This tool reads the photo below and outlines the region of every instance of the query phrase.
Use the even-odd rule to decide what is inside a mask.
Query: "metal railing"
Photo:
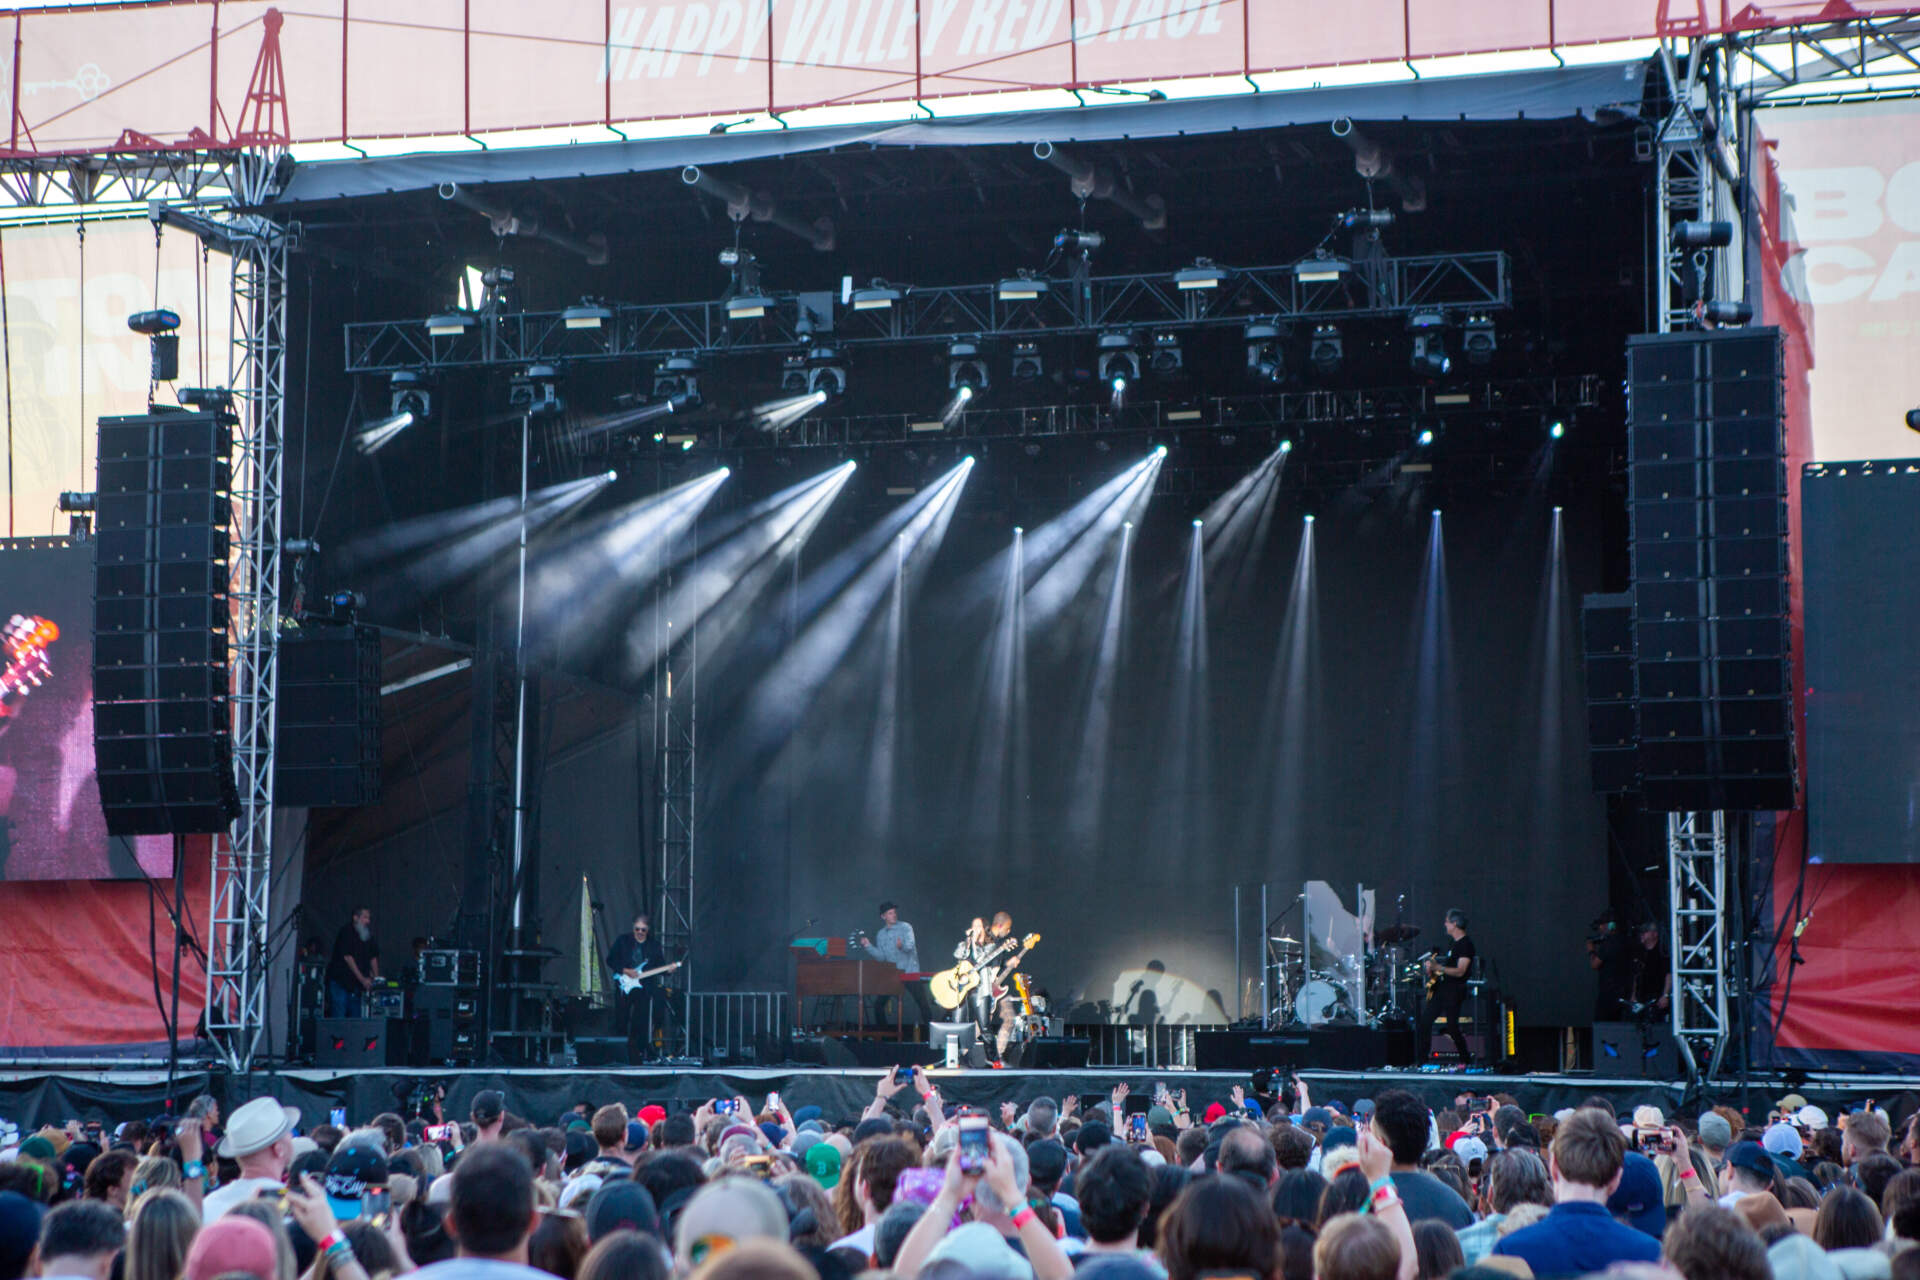
[[[1222,1025],[1160,1025],[1145,1027],[1103,1024],[1076,1024],[1068,1027],[1069,1037],[1086,1037],[1090,1042],[1089,1066],[1190,1069],[1195,1065],[1195,1032],[1224,1029]]]
[[[789,992],[781,991],[750,992],[693,992],[688,995],[686,1031],[689,1054],[712,1064],[766,1064],[782,1060],[791,1028]]]

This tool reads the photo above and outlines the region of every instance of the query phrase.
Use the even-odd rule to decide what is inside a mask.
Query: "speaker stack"
[[[1753,328],[1636,336],[1628,344],[1630,501],[1633,643],[1639,780],[1647,808],[1655,811],[1791,809],[1795,796],[1787,596],[1787,530],[1781,345],[1777,329]]]
[[[94,714],[98,782],[108,830],[113,835],[214,833],[226,829],[239,810],[233,769],[229,696],[228,607],[231,424],[219,414],[157,408],[147,415],[100,418],[95,551]]]
[[[1631,593],[1591,594],[1583,597],[1581,615],[1591,771],[1595,790],[1602,793],[1627,792],[1638,788],[1638,748]]]
[[[381,649],[378,629],[355,624],[309,621],[282,636],[279,648],[276,759],[276,803],[292,807],[355,806],[377,802],[381,787],[380,734]]]

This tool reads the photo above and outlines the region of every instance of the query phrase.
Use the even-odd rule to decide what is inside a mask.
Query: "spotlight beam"
[[[409,563],[398,575],[411,589],[425,594],[484,570],[495,557],[518,541],[521,524],[518,499],[514,498],[507,514]],[[529,497],[525,524],[530,535],[550,525],[596,495],[608,482],[603,474],[566,483]]]
[[[756,516],[727,530],[709,533],[709,548],[689,563],[662,601],[641,611],[627,628],[627,667],[634,674],[649,669],[675,639],[703,625],[703,653],[714,660],[741,618],[785,559],[801,548],[854,471],[850,462],[787,488],[755,505]]]
[[[1229,598],[1236,598],[1247,583],[1265,541],[1264,534],[1270,528],[1273,510],[1277,503],[1279,484],[1290,450],[1276,447],[1261,463],[1216,500],[1203,513],[1208,573],[1217,575],[1229,556],[1236,557],[1227,584]]]
[[[1085,586],[1113,544],[1113,535],[1142,514],[1150,497],[1165,455],[1154,451],[1128,471],[1126,485],[1102,508],[1029,589],[1029,603],[1036,625],[1055,619]]]
[[[815,575],[800,591],[809,617],[794,642],[754,687],[746,717],[749,750],[754,754],[786,740],[865,629],[892,581],[895,555],[904,555],[908,574],[937,550],[974,463],[969,456],[929,487],[922,490]],[[865,556],[852,564],[850,552],[865,548]],[[886,555],[898,537],[905,548]]]
[[[1027,689],[1024,530],[1016,528],[1006,557],[991,643],[986,653],[976,706],[972,799],[968,820],[971,846],[1000,859],[1017,858],[1023,844],[1024,812],[1020,799],[1026,794],[1027,762]]]
[[[1268,756],[1272,762],[1272,788],[1268,825],[1268,844],[1274,867],[1283,868],[1304,866],[1309,771],[1314,760],[1308,746],[1316,739],[1318,699],[1320,695],[1317,590],[1315,578],[1315,525],[1310,518],[1303,520],[1293,577],[1276,649],[1265,718]]]
[[[1072,852],[1083,860],[1093,857],[1099,846],[1111,744],[1115,685],[1123,642],[1127,603],[1127,575],[1131,558],[1133,529],[1130,524],[1123,524],[1113,573],[1110,580],[1099,645],[1085,703],[1081,729],[1079,754],[1075,764],[1075,782],[1069,803],[1068,825]]]
[[[443,541],[455,539],[503,519],[517,519],[519,504],[518,496],[507,496],[449,511],[421,516],[376,529],[353,539],[341,549],[342,567],[361,567],[378,563]],[[536,506],[569,494],[586,481],[570,481],[537,490],[529,496],[530,506]]]
[[[372,455],[415,422],[415,415],[410,411],[402,411],[360,429],[355,436],[355,448],[363,455]]]

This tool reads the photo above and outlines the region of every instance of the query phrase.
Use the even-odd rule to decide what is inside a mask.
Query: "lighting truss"
[[[1408,314],[1416,309],[1499,310],[1513,304],[1509,258],[1498,251],[1387,258],[1357,263],[1334,282],[1302,282],[1291,265],[1234,269],[1218,289],[1180,290],[1172,273],[1090,278],[1084,288],[1046,288],[1030,299],[1002,299],[1000,283],[904,289],[898,302],[884,309],[843,312],[836,316],[836,347],[991,337],[1091,334],[1112,330],[1244,325],[1248,314],[1312,320]],[[725,301],[613,306],[608,329],[587,335],[566,329],[564,310],[487,316],[459,336],[433,337],[423,317],[346,325],[347,372],[360,374],[561,360],[592,361],[698,353],[788,351],[804,343],[797,294],[770,294],[768,314],[751,322],[729,321]]]
[[[1180,400],[1139,400],[1116,407],[1107,401],[1027,407],[1008,407],[974,402],[966,414],[942,425],[943,438],[984,439],[1170,430],[1214,431],[1290,425],[1411,424],[1415,418],[1443,421],[1457,417],[1477,422],[1499,417],[1525,426],[1525,439],[1533,440],[1543,413],[1598,407],[1604,382],[1598,374],[1493,380],[1439,388],[1430,384],[1348,390],[1278,391]],[[810,415],[775,434],[748,424],[711,427],[713,447],[728,451],[869,444],[926,439],[924,414]]]
[[[1669,931],[1672,977],[1670,1013],[1672,1034],[1686,1057],[1690,1075],[1705,1082],[1717,1078],[1730,1040],[1728,961],[1730,938],[1727,915],[1727,842],[1724,813],[1717,811],[1667,814]]]

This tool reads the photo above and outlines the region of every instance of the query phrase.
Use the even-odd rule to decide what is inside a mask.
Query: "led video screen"
[[[167,837],[130,839],[108,837],[95,778],[92,705],[92,561],[90,547],[79,545],[0,549],[0,722],[0,880],[123,879],[171,875],[171,842]]]

